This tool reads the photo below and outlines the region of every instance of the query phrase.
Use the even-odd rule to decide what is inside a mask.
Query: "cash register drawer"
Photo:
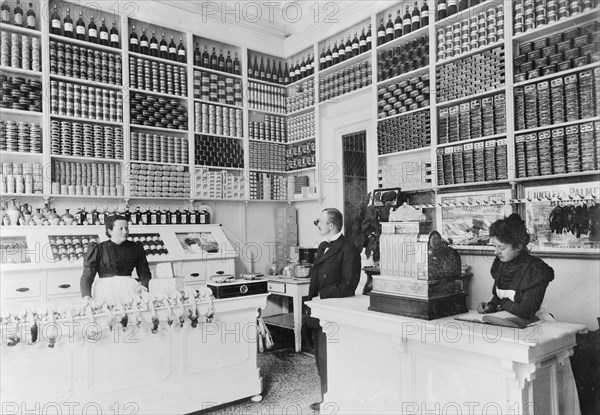
[[[251,281],[243,280],[239,282],[223,283],[208,283],[207,285],[213,292],[214,297],[218,299],[229,298],[259,294],[267,293],[267,280],[257,281]]]

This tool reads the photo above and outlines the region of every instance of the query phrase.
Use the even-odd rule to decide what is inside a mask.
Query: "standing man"
[[[342,234],[343,220],[342,212],[334,208],[327,208],[322,211],[320,217],[314,223],[324,241],[319,245],[311,273],[310,278],[309,294],[306,300],[346,297],[353,296],[359,282],[361,269],[361,263],[360,254],[356,246]],[[321,383],[321,402],[316,402],[310,405],[311,410],[318,411],[324,395],[327,391],[327,371],[326,348],[327,338],[318,319],[309,316],[305,320],[305,324],[312,332],[316,363]]]

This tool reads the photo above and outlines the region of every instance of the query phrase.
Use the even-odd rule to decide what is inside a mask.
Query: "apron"
[[[141,285],[137,280],[130,276],[112,276],[114,277],[96,278],[92,286],[92,297],[94,301],[102,302],[105,301],[109,304],[120,304],[125,302],[135,295],[139,294]]]

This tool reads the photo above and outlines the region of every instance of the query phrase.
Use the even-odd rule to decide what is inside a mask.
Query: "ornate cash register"
[[[382,223],[382,233],[380,239],[380,275],[373,275],[373,289],[370,295],[370,310],[430,320],[467,312],[464,277],[461,273],[461,260],[459,254],[445,243],[438,232],[431,229],[431,222],[424,221],[424,215],[419,211],[405,204],[395,211],[390,212],[390,222]]]

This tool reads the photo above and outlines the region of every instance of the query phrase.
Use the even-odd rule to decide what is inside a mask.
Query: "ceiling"
[[[364,16],[372,12],[366,8],[368,1],[346,1],[300,0],[296,1],[286,0],[271,1],[267,0],[245,1],[221,0],[217,1],[197,0],[159,0],[158,2],[198,15],[204,21],[216,21],[238,25],[250,30],[280,39],[285,39],[291,36],[305,34],[323,27],[322,24],[329,23],[337,25],[344,22],[358,13]]]

